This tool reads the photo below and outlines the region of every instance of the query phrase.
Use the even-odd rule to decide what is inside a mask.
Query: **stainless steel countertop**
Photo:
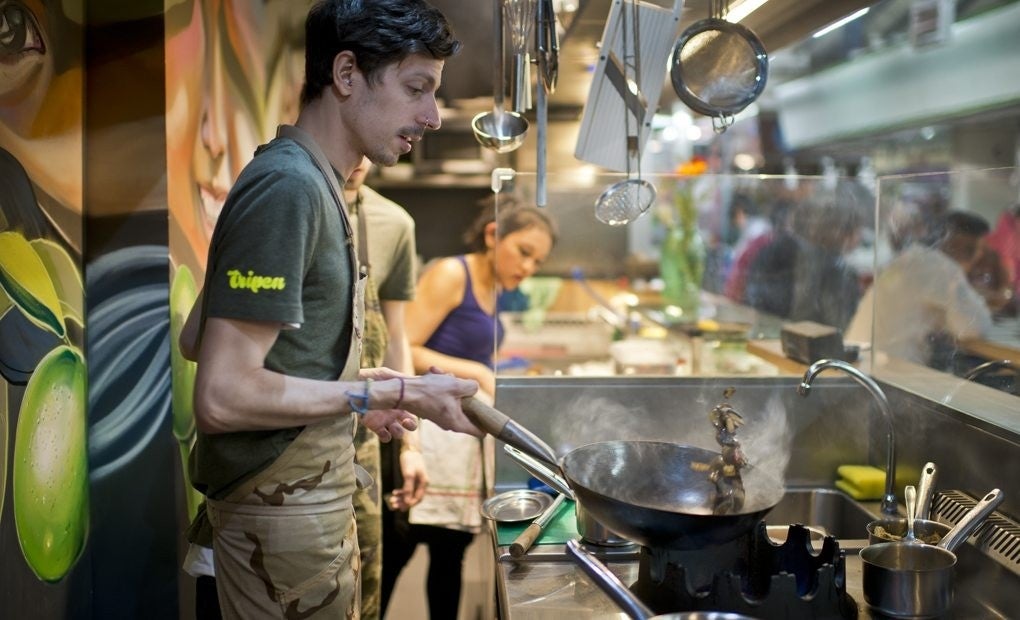
[[[499,617],[504,620],[624,619],[628,617],[616,604],[575,565],[565,553],[563,545],[543,545],[533,548],[522,562],[511,559],[507,547],[496,545],[495,529],[490,525],[496,557],[496,577]],[[846,550],[846,569],[847,591],[858,604],[859,618],[887,618],[882,615],[871,612],[864,600],[862,589],[862,565],[857,552],[867,541],[855,540],[842,542],[840,547]],[[1006,617],[987,608],[968,594],[965,588],[957,584],[953,609],[945,618],[960,619],[990,619]],[[633,548],[629,551],[616,549],[600,559],[625,583],[634,583],[638,574],[637,549]]]

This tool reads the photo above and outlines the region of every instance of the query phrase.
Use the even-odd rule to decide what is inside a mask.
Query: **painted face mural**
[[[303,18],[306,7],[282,0],[251,2],[244,0],[186,0],[167,3],[166,79],[168,204],[171,216],[171,254],[175,265],[186,265],[200,272],[204,271],[208,242],[229,188],[258,145],[271,139],[278,123],[295,121],[303,70]]]
[[[84,291],[81,262],[82,232],[82,54],[81,7],[72,2],[44,2],[36,0],[0,0],[0,538],[16,537],[17,547],[0,541],[0,548],[20,549],[22,558],[0,557],[4,572],[27,567],[38,581],[58,582],[68,574],[84,550],[89,528],[89,477],[87,457],[86,368],[84,353]],[[11,487],[9,510],[4,510],[7,484]]]
[[[209,241],[229,189],[258,146],[273,138],[277,125],[296,121],[304,64],[303,51],[304,17],[312,1],[269,0],[261,3],[244,0],[166,0],[166,107],[167,195],[170,218],[169,238],[171,265],[170,324],[173,432],[186,456],[196,433],[191,402],[196,365],[183,357],[178,346],[178,337],[201,287]],[[200,497],[193,491],[188,496],[189,514],[194,515]],[[184,467],[185,489],[191,489]]]

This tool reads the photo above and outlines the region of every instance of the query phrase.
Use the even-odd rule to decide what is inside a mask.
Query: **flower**
[[[675,174],[679,176],[697,176],[705,173],[708,169],[708,163],[706,159],[700,156],[694,156],[690,161],[680,163],[675,170]]]
[[[681,228],[689,232],[696,228],[697,218],[697,212],[694,195],[694,181],[690,178],[677,178],[674,188],[672,204],[662,204],[657,212],[659,221],[668,229]],[[706,159],[700,156],[696,156],[678,165],[673,173],[678,177],[696,177],[705,173],[708,169],[708,163]]]

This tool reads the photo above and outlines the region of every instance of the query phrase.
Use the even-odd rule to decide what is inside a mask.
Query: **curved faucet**
[[[962,377],[966,380],[973,381],[990,371],[1006,368],[1010,369],[1017,375],[1017,379],[1020,380],[1020,366],[1008,358],[1007,359],[995,360],[985,362],[973,368]]]
[[[881,510],[884,514],[897,515],[897,499],[894,491],[895,469],[896,464],[894,431],[891,410],[887,397],[875,381],[855,367],[841,360],[827,359],[822,359],[813,363],[804,374],[802,381],[797,388],[798,394],[805,397],[810,393],[811,383],[820,372],[826,369],[838,369],[844,371],[868,390],[877,402],[879,409],[887,424],[886,440],[887,444],[887,459],[884,497],[881,502]]]

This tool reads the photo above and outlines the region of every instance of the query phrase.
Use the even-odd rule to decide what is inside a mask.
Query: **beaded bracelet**
[[[369,392],[372,379],[367,377],[364,384],[364,390],[362,394],[355,394],[348,391],[345,392],[348,398],[348,403],[352,411],[353,411],[363,416],[369,411]]]
[[[396,377],[400,383],[400,389],[398,398],[392,409],[399,409],[403,401],[405,393],[405,381],[403,377]]]

